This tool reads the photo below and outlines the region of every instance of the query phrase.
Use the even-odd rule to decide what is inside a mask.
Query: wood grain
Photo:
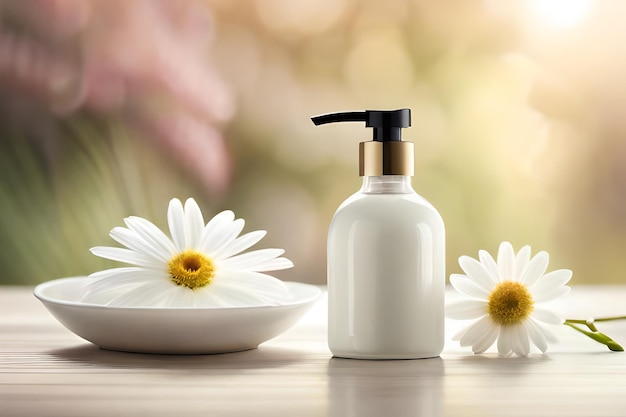
[[[32,288],[0,287],[0,416],[152,416],[360,416],[499,416],[626,416],[626,356],[622,353],[613,353],[566,328],[559,329],[560,343],[550,347],[549,355],[533,354],[527,358],[500,358],[494,353],[477,356],[449,341],[441,358],[410,361],[358,361],[332,358],[326,346],[325,303],[324,299],[293,329],[251,351],[220,355],[176,356],[135,354],[102,350],[72,334],[59,324],[32,295]],[[626,287],[579,287],[556,308],[585,318],[593,312],[609,314],[626,312]],[[601,329],[626,345],[626,323],[608,323]],[[462,323],[448,322],[447,334],[451,335]]]

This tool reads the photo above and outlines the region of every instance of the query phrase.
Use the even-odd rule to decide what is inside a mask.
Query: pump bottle
[[[311,118],[315,125],[339,122],[363,122],[374,130],[373,140],[359,143],[359,173],[363,178],[362,188],[341,204],[334,215],[328,234],[328,345],[335,357],[362,359],[413,359],[435,357],[442,352],[444,341],[445,236],[443,220],[435,208],[412,189],[411,181],[414,171],[413,143],[401,141],[401,129],[410,126],[410,109],[401,109],[390,111],[369,111],[327,114]]]

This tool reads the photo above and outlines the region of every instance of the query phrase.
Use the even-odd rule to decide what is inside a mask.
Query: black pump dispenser
[[[406,128],[411,126],[411,118],[410,109],[405,108],[403,109],[384,111],[380,110],[368,110],[361,112],[346,112],[326,114],[310,118],[315,125],[342,122],[365,122],[366,126],[374,128],[373,136],[373,140],[378,142],[401,141],[401,129]]]
[[[410,109],[404,109],[381,111],[383,110],[369,110],[357,112],[345,112],[326,114],[310,118],[315,125],[342,122],[365,122],[366,126],[373,128],[373,140],[359,143],[359,176],[399,175],[412,176],[414,172],[413,153],[413,143],[402,141],[401,133],[402,129],[411,126]]]

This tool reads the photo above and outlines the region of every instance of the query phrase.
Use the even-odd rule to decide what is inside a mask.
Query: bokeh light
[[[530,0],[531,6],[534,12],[542,23],[555,28],[569,28],[581,23],[587,17],[591,10],[593,5],[593,0]]]
[[[227,208],[246,219],[249,229],[268,229],[267,243],[285,249],[297,268],[279,273],[282,279],[325,283],[326,233],[336,207],[361,185],[357,174],[358,143],[372,135],[358,123],[315,128],[309,117],[331,111],[410,107],[413,111],[413,127],[403,135],[416,144],[414,188],[438,208],[447,225],[447,269],[458,273],[457,256],[475,255],[480,248],[494,252],[502,239],[551,253],[551,266],[574,269],[574,283],[623,283],[621,270],[626,267],[626,145],[626,123],[621,111],[626,107],[626,51],[621,44],[626,5],[623,1],[560,0],[440,0],[348,0],[330,1],[246,0],[109,0],[60,0],[52,2],[0,0],[0,195],[0,261],[3,283],[35,283],[61,276],[86,274],[106,266],[88,252],[89,246],[112,244],[106,234],[127,215],[147,216],[163,227],[168,199],[194,196],[208,215]]]

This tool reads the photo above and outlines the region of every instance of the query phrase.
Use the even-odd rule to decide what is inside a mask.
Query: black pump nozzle
[[[378,142],[401,141],[401,129],[411,126],[411,122],[410,109],[404,109],[386,111],[372,110],[367,110],[363,112],[355,112],[333,113],[312,117],[311,119],[315,125],[340,122],[365,122],[367,127],[374,127],[373,140]]]

